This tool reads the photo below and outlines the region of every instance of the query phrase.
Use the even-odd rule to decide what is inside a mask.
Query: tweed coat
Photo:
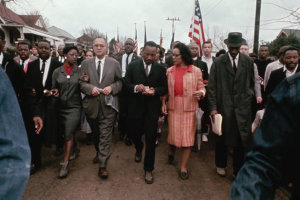
[[[223,116],[222,129],[223,136],[218,137],[217,142],[221,142],[228,146],[238,146],[242,145],[246,148],[250,148],[251,142],[251,103],[254,97],[255,99],[254,90],[254,69],[253,60],[249,57],[243,54],[239,54],[239,58],[236,73],[234,72],[228,53],[216,59],[211,68],[208,85],[208,98],[210,111],[216,110]]]

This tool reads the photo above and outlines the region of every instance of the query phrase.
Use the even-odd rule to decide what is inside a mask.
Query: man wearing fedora
[[[222,115],[222,136],[216,136],[215,160],[217,169],[217,174],[224,177],[226,174],[225,167],[226,169],[228,148],[233,148],[233,168],[234,176],[236,176],[244,161],[245,152],[251,147],[251,103],[254,97],[254,69],[253,60],[249,57],[243,54],[239,53],[239,47],[246,41],[242,38],[242,34],[238,32],[231,32],[224,41],[228,48],[228,52],[215,60],[211,68],[208,84],[208,97],[211,120],[214,120],[214,115],[218,113]]]

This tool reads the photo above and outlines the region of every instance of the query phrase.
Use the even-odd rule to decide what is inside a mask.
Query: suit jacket
[[[105,59],[101,83],[99,83],[96,69],[95,58],[91,59],[84,60],[81,65],[81,73],[88,75],[89,79],[87,83],[81,79],[79,79],[81,92],[82,92],[86,95],[83,101],[83,108],[85,112],[88,117],[94,119],[98,116],[99,106],[101,106],[105,115],[105,112],[110,112],[112,108],[104,105],[104,97],[103,93],[98,96],[92,96],[92,90],[95,86],[102,89],[108,86],[112,86],[112,90],[111,95],[115,96],[122,90],[121,69],[120,64],[114,59],[107,56],[106,55]]]
[[[220,141],[229,146],[236,146],[241,145],[239,141],[242,140],[244,147],[249,147],[251,140],[251,126],[252,122],[251,115],[251,107],[253,99],[255,98],[254,93],[254,72],[253,61],[250,57],[240,53],[236,73],[234,72],[228,53],[226,54],[216,59],[212,65],[209,77],[208,90],[207,89],[210,110],[216,110],[223,116],[222,129],[223,135],[219,137]]]
[[[187,71],[184,75],[183,78],[183,110],[186,111],[195,111],[198,107],[198,100],[194,97],[193,96],[193,92],[196,91],[202,90],[204,92],[206,91],[203,82],[201,70],[198,67],[192,66],[191,71],[189,68]],[[175,78],[174,80],[175,74],[175,65],[167,70],[168,86],[169,95],[168,108],[170,110],[174,110],[174,90]]]
[[[138,60],[138,61],[130,63],[126,72],[125,78],[125,82],[128,93],[128,118],[142,118],[146,115],[151,118],[155,119],[159,116],[161,107],[161,102],[160,97],[167,93],[167,88],[166,69],[161,65],[155,62],[153,63],[150,71],[147,77],[144,66],[143,60]],[[145,86],[153,87],[155,90],[155,94],[152,96],[147,96],[140,93],[135,93],[134,90],[135,86],[139,84],[143,84]]]
[[[36,58],[34,59],[31,58],[31,55],[28,62],[26,67],[25,65],[25,69],[23,69],[26,74],[27,72],[29,63],[35,60],[36,60]],[[19,65],[21,61],[19,56],[19,58],[17,58],[16,56],[15,60]]]
[[[128,65],[132,62],[136,61],[142,58],[139,57],[139,56],[134,53],[133,52],[132,58],[130,63],[128,63]],[[120,64],[120,65],[122,69],[122,60],[123,54],[121,57],[120,55],[117,59],[117,60]],[[126,70],[127,72],[127,69]]]
[[[44,89],[51,90],[52,88],[52,77],[53,71],[57,68],[61,66],[61,63],[52,58],[51,59],[49,69],[47,77],[45,84],[45,86],[43,86],[42,81],[42,75],[40,71],[40,59],[37,59],[29,63],[27,73],[27,78],[31,83],[31,84],[36,91],[36,95],[38,100],[41,100],[43,96],[44,98],[44,92],[43,94]]]
[[[193,65],[201,69],[202,73],[203,82],[207,84],[208,80],[208,76],[209,76],[208,72],[208,68],[206,63],[202,61],[201,62],[201,57],[197,58],[194,62]]]
[[[284,70],[283,72],[284,68],[285,67],[280,68],[276,70],[272,71],[269,79],[268,84],[267,84],[265,93],[266,97],[269,96],[279,83],[286,78],[286,73]],[[296,73],[300,71],[300,67],[298,65],[298,69],[297,67]]]

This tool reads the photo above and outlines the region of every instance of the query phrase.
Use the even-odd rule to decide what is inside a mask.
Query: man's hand
[[[48,97],[52,95],[51,91],[47,90],[46,88],[43,92],[44,92],[44,95]]]
[[[88,75],[87,75],[83,73],[82,72],[82,77],[81,78],[84,82],[88,82],[89,80],[89,79]]]
[[[214,123],[215,120],[214,118],[215,114],[218,114],[217,110],[212,110],[210,113],[211,118]]]
[[[155,89],[152,87],[148,89],[150,90],[146,91],[146,90],[142,92],[143,95],[152,96],[156,95],[155,94]]]
[[[112,87],[110,86],[105,87],[102,91],[103,94],[105,95],[109,95],[111,93],[112,89]]]
[[[164,115],[165,115],[169,114],[167,112],[167,108],[166,103],[162,103],[162,107],[161,110]]]
[[[261,104],[263,99],[261,98],[263,97],[257,97],[257,104]]]
[[[139,92],[144,92],[145,88],[146,87],[142,84],[140,84],[136,86],[136,91]]]
[[[92,90],[92,96],[98,96],[100,94],[97,88],[98,87],[94,87]]]
[[[33,120],[35,125],[35,133],[38,134],[39,134],[43,127],[43,121],[40,117],[36,116],[32,118],[34,119]]]
[[[59,93],[58,89],[52,89],[51,91],[52,95],[56,96],[54,97],[59,97]]]

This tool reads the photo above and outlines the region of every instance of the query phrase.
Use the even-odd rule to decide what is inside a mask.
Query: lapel
[[[142,75],[143,74],[144,77],[147,78],[146,72],[144,67],[144,63],[143,60],[141,60],[139,66],[138,64],[139,68],[140,71]],[[153,66],[152,65],[152,67],[153,67]]]
[[[106,75],[108,72],[109,67],[110,63],[110,61],[107,56],[105,56],[105,60],[103,68],[102,75],[101,83],[103,83],[104,80]]]
[[[97,71],[96,69],[96,65],[95,61],[96,63],[96,58],[92,58],[94,59],[90,59],[91,64],[87,66],[89,71],[90,70],[91,70],[91,74],[96,83],[99,84]]]
[[[227,71],[234,77],[235,75],[235,73],[232,67],[232,66],[228,53],[226,53],[225,56],[221,57],[223,58],[223,61],[222,61],[224,64]]]

